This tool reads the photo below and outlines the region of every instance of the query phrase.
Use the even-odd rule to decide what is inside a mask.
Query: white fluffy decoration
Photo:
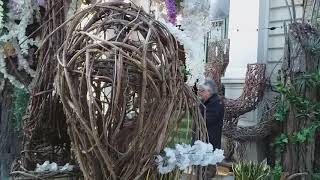
[[[204,43],[203,36],[199,35],[199,37],[197,38],[192,38],[192,35],[189,34],[184,31],[179,30],[178,28],[162,19],[160,19],[160,20],[177,39],[181,44],[183,44],[186,55],[186,62],[187,70],[189,70],[191,74],[188,78],[187,84],[191,86],[192,86],[194,82],[195,82],[198,78],[200,82],[204,80],[204,74],[205,58]]]
[[[208,144],[201,141],[197,140],[193,146],[185,144],[176,144],[175,149],[169,148],[164,148],[165,155],[163,156],[158,155],[156,158],[157,167],[160,174],[166,174],[172,172],[175,168],[179,168],[181,170],[185,170],[189,167],[194,165],[199,166],[197,165],[203,166],[214,165],[219,162],[221,162],[224,158],[224,154],[223,156],[224,151],[220,149],[213,150],[212,144]]]
[[[205,43],[205,38],[211,27],[211,19],[215,19],[214,18],[216,11],[212,4],[207,0],[184,0],[181,4],[183,8],[182,12],[181,27],[184,31],[179,30],[178,28],[162,19],[159,20],[164,23],[169,30],[184,46],[186,54],[186,60],[187,70],[189,70],[192,76],[188,78],[187,84],[192,86],[197,79],[198,79],[200,83],[205,80],[204,74],[205,68],[205,64],[206,52],[204,47]]]
[[[10,2],[9,11],[7,15],[8,17],[8,22],[4,25],[8,32],[0,37],[0,42],[5,42],[12,41],[18,57],[18,62],[20,70],[22,68],[33,77],[35,76],[35,72],[30,68],[28,63],[24,57],[24,56],[28,54],[28,50],[31,45],[35,45],[39,44],[35,40],[27,38],[26,33],[26,29],[28,25],[33,23],[33,18],[34,12],[38,11],[38,7],[33,0],[23,0],[25,1],[17,0],[11,0]],[[14,20],[20,20],[19,24]],[[16,41],[17,38],[17,43]]]
[[[56,171],[65,172],[69,172],[73,170],[74,168],[74,166],[69,164],[70,163],[68,163],[63,166],[58,166],[57,163],[53,162],[51,163],[48,161],[46,161],[42,164],[37,164],[36,167],[35,172],[58,172]]]
[[[5,25],[8,30],[8,33],[0,37],[0,41],[7,42],[7,41],[11,41],[17,38],[19,43],[22,54],[24,55],[28,54],[28,50],[30,45],[34,45],[38,44],[34,41],[36,40],[28,39],[27,38],[26,33],[26,29],[28,25],[33,23],[34,16],[33,15],[37,12],[38,8],[38,5],[32,0],[24,0],[22,1],[12,0],[12,4],[8,14],[8,23],[6,24]],[[20,22],[16,24],[15,20],[20,20]]]
[[[17,54],[18,60],[18,69],[24,69],[30,76],[35,77],[35,71],[31,69],[25,57],[28,53],[28,51],[31,45],[37,45],[39,44],[38,40],[28,39],[26,35],[26,29],[28,25],[33,23],[34,15],[39,14],[39,8],[37,3],[33,0],[10,0],[8,3],[9,12],[7,14],[8,19],[6,24],[0,23],[7,31],[0,36],[0,43],[11,42],[13,45]],[[7,73],[6,69],[5,60],[4,61],[5,55],[0,51],[1,57],[1,71],[4,75],[5,78],[9,79],[11,83],[17,87],[23,88],[24,86],[17,80],[11,75]]]
[[[184,31],[192,37],[192,39],[202,39],[202,41],[207,32],[209,31],[211,27],[211,23],[210,18],[211,14],[210,14],[213,9],[210,5],[210,2],[207,0],[200,0],[202,1],[196,0],[184,0],[181,4],[182,8],[183,7],[182,11],[183,17],[181,24]]]
[[[3,27],[4,21],[3,22],[4,12],[3,5],[4,5],[2,0],[0,0],[0,33]]]
[[[19,46],[16,42],[15,40],[13,44],[13,45],[16,51],[16,52],[18,59],[18,69],[22,69],[22,68],[29,74],[30,74],[31,77],[35,77],[36,76],[36,72],[32,69],[30,67],[28,62],[24,57],[21,51],[20,52],[20,48]]]
[[[3,74],[4,78],[8,79],[11,84],[18,88],[23,89],[25,86],[21,83],[13,76],[7,73],[5,59],[5,57],[3,52],[0,48],[0,72]]]

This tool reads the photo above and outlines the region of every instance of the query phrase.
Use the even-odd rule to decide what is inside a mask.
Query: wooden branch
[[[300,176],[307,176],[310,174],[306,172],[303,173],[297,173],[293,174],[286,178],[286,180],[290,180]]]
[[[36,175],[33,175],[33,174],[21,171],[14,171],[10,173],[12,175],[17,176],[15,175],[20,175],[33,178],[33,179],[37,179],[44,180],[46,179],[40,177]]]

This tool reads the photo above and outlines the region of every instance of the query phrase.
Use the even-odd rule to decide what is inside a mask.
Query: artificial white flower
[[[192,34],[195,34],[189,32],[189,34],[184,31],[179,30],[179,29],[170,23],[168,23],[163,19],[158,20],[163,23],[167,28],[169,31],[184,47],[186,62],[187,69],[190,71],[191,75],[188,79],[187,84],[192,86],[197,79],[201,82],[204,80],[205,65],[205,61],[204,42],[203,36],[199,35],[196,39],[192,38]]]
[[[73,170],[74,166],[69,164],[70,163],[66,163],[60,170],[60,171],[65,172],[65,171],[69,171],[69,172]]]
[[[35,172],[41,172],[48,171],[49,170],[49,166],[50,162],[49,161],[45,161],[42,165],[38,164],[36,166]]]
[[[208,151],[207,148],[206,143],[205,143],[201,141],[197,140],[192,147],[190,158],[193,164],[196,165],[200,165],[203,160],[205,155],[209,152],[210,152],[212,151]]]
[[[69,171],[69,172],[73,170],[74,166],[69,164],[70,163],[68,163],[63,166],[58,166],[58,164],[54,162],[50,163],[49,161],[45,161],[42,165],[38,164],[37,163],[35,171],[38,172],[47,172],[45,171],[52,172],[60,171],[62,172]]]
[[[212,157],[211,155],[212,158],[209,164],[212,164],[213,165],[219,162],[222,162],[224,158],[224,151],[221,149],[216,149],[213,153]]]
[[[172,164],[176,163],[177,159],[176,160],[176,156],[175,152],[176,154],[175,150],[174,150],[170,148],[165,148],[164,150],[166,155],[168,159],[168,161],[167,159],[168,163]]]
[[[162,156],[158,155],[157,157],[156,155],[156,160],[157,168],[159,172],[159,173],[164,174],[166,174],[170,172],[175,168],[175,164],[171,163],[167,163],[169,162],[165,160]]]
[[[186,170],[190,165],[189,153],[191,152],[191,147],[190,145],[182,144],[183,145],[179,144],[176,144],[176,150],[177,162],[177,166],[178,166],[180,170]]]
[[[158,170],[160,174],[166,174],[174,170],[175,169],[175,165],[169,163],[166,165],[165,166],[163,162],[159,167],[158,165]]]
[[[177,168],[181,170],[185,170],[189,167],[195,165],[199,165],[203,166],[214,165],[219,162],[221,162],[224,158],[223,154],[223,150],[217,149],[214,152],[212,144],[203,142],[198,140],[194,144],[193,146],[188,145],[184,144],[176,144],[175,149],[167,148],[164,149],[165,153],[165,157],[159,156],[161,155],[156,156],[156,162],[159,173],[164,174],[168,173]]]
[[[211,1],[207,0],[184,0],[181,4],[183,8],[182,13],[181,28],[185,31],[181,31],[170,23],[168,23],[164,20],[160,19],[161,22],[165,24],[171,33],[177,38],[179,42],[183,44],[186,55],[186,65],[192,76],[188,78],[187,84],[192,86],[196,82],[197,78],[200,83],[204,81],[205,63],[206,57],[206,53],[204,48],[205,42],[204,38],[211,29],[211,20],[216,18],[217,11],[214,5],[216,4]]]
[[[58,166],[55,162],[51,162],[53,163],[49,164],[48,169],[48,171],[53,172],[58,170]]]

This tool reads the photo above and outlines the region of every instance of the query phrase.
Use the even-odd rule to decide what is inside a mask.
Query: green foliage
[[[320,180],[320,174],[319,173],[315,173],[315,175],[314,173],[312,179],[315,180]]]
[[[320,38],[314,36],[310,36],[306,41],[304,47],[306,51],[311,53],[312,54],[319,54],[320,52]]]
[[[292,133],[288,134],[283,133],[277,136],[272,144],[278,154],[283,152],[288,144],[302,144],[314,139],[315,132],[320,126],[320,102],[316,102],[315,99],[309,99],[305,96],[301,95],[301,93],[296,93],[306,88],[312,88],[319,89],[320,85],[320,71],[316,71],[316,72],[308,74],[302,74],[297,78],[291,81],[293,82],[287,86],[282,83],[278,83],[276,86],[277,91],[281,94],[281,99],[278,104],[277,111],[274,115],[275,119],[279,122],[283,122],[287,119],[287,115],[289,111],[289,108],[294,111],[294,115],[297,121],[311,120],[311,123],[306,124],[304,128],[299,129]],[[278,161],[272,172],[270,178],[272,180],[279,180],[281,177],[282,167]],[[316,52],[320,51],[316,49],[312,49],[312,51]],[[314,176],[313,179],[320,179],[319,177]]]
[[[260,163],[258,163],[250,161],[241,161],[233,165],[233,167],[232,167],[235,177],[236,180],[265,180],[269,176],[270,170],[270,166],[268,166],[266,161],[264,161]]]
[[[191,124],[192,122],[191,115],[188,113],[187,112],[185,116],[184,116],[179,124],[179,126],[171,133],[167,146],[170,147],[174,147],[175,144],[182,144],[182,143],[186,144],[190,144],[192,139],[192,128],[191,130],[192,124]]]
[[[285,147],[287,143],[288,145],[289,140],[288,135],[281,133],[283,134],[281,134],[275,138],[274,142],[272,144],[273,147],[275,147],[277,152],[283,152],[283,151]]]
[[[17,88],[14,88],[13,91],[13,114],[14,126],[16,130],[21,130],[22,118],[26,110],[28,104],[29,98],[28,94],[27,94],[26,90]]]
[[[318,70],[318,71],[312,74],[310,80],[311,78],[312,85],[317,86],[319,86],[320,84],[320,70]]]
[[[187,69],[186,65],[183,65],[179,68],[181,68],[181,71],[184,76],[184,77],[189,78],[187,77],[191,75],[191,73],[189,69]]]
[[[311,87],[315,88],[319,87],[320,83],[320,70],[319,70],[315,72],[310,74],[304,74],[300,76],[297,78],[296,78],[298,85],[299,86],[301,87],[305,85],[308,87],[313,88]]]
[[[191,74],[190,69],[189,71],[185,65],[182,65],[181,67],[182,73],[186,76],[192,75]]]
[[[285,119],[287,115],[289,107],[288,107],[287,103],[283,102],[280,102],[277,108],[278,109],[276,113],[274,115],[275,119],[280,122],[283,122]]]
[[[297,112],[296,115],[297,120],[302,119],[300,118],[309,119],[313,121],[307,127],[300,129],[295,132],[291,134],[281,134],[275,138],[274,142],[272,145],[276,148],[277,152],[282,152],[287,143],[301,144],[309,141],[314,138],[315,130],[320,127],[320,103],[313,100],[308,100],[305,96],[301,96],[297,95],[292,87],[287,87],[282,83],[278,83],[276,86],[277,91],[282,95],[282,99],[278,104],[277,111],[274,116],[277,121],[281,122],[285,121],[289,109],[289,105],[295,108]],[[304,84],[311,87],[308,88],[317,88],[320,84],[320,72],[319,71],[312,73],[299,76],[294,83]]]
[[[314,173],[319,173],[320,175],[320,166],[315,166],[314,169]]]
[[[320,180],[320,166],[316,166],[314,167],[314,171],[313,174],[314,172],[312,179],[315,180]]]
[[[316,180],[320,180],[320,167],[319,166],[315,166],[317,167],[314,167],[314,171],[313,178],[311,179]]]
[[[280,93],[285,96],[288,94],[289,94],[289,90],[288,89],[283,83],[279,82],[280,83],[277,83],[275,87],[276,87],[276,90]]]
[[[292,139],[293,143],[303,143],[313,138],[315,133],[315,131],[318,127],[318,125],[316,124],[314,125],[312,125],[306,128],[304,128],[293,134]]]
[[[281,97],[277,107],[277,111],[274,115],[274,118],[280,123],[285,122],[287,119],[291,121],[297,121],[297,123],[299,128],[293,127],[289,128],[288,127],[294,124],[285,124],[288,131],[284,132],[276,137],[272,144],[277,153],[282,153],[286,145],[298,144],[302,146],[315,139],[315,133],[320,126],[320,104],[319,99],[320,91],[320,71],[318,67],[318,61],[320,53],[320,39],[316,33],[308,33],[307,37],[302,37],[300,41],[304,51],[304,55],[307,56],[306,60],[314,62],[306,62],[306,72],[304,73],[290,72],[289,74],[285,74],[285,83],[278,83],[276,86],[277,91],[280,93]],[[272,172],[270,178],[272,180],[277,180],[281,179],[282,167],[278,161]],[[320,179],[319,177],[313,176],[313,179]],[[311,72],[311,69],[318,69],[313,72]],[[308,66],[314,66],[311,68]],[[294,128],[294,131],[291,130]]]
[[[270,175],[270,180],[280,180],[282,175],[282,170],[283,172],[282,167],[280,161],[276,161],[276,163],[273,169],[272,170],[272,171]]]
[[[176,6],[177,10],[180,10],[181,8],[181,2],[183,2],[183,0],[176,0]]]

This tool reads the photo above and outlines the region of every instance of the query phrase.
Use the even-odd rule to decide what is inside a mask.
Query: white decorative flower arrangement
[[[4,22],[3,19],[4,15],[4,11],[3,4],[4,4],[2,0],[0,0],[0,32],[2,30]]]
[[[50,163],[49,161],[45,161],[44,163],[40,165],[41,164],[37,164],[36,167],[35,172],[40,172],[38,173],[45,172],[58,172],[56,171],[65,172],[69,172],[73,171],[74,167],[74,165],[69,165],[71,164],[67,163],[63,166],[58,166],[57,163],[54,162]]]
[[[211,27],[211,18],[212,20],[215,12],[212,2],[211,4],[208,0],[184,0],[181,4],[182,8],[183,6],[182,12],[181,27],[183,31],[180,30],[172,24],[160,19],[161,22],[164,23],[171,33],[184,45],[184,49],[186,53],[186,62],[187,68],[190,72],[192,76],[188,78],[187,84],[192,85],[198,79],[200,82],[204,80],[206,54],[204,46],[205,44],[205,37],[209,31]]]
[[[183,18],[181,24],[182,27],[186,33],[190,35],[192,39],[199,39],[199,35],[202,40],[203,40],[203,36],[210,30],[211,27],[210,14],[212,12],[213,8],[208,0],[200,0],[202,1],[196,0],[184,0],[181,4],[183,8],[182,10]]]
[[[160,174],[165,174],[169,173],[177,168],[180,170],[185,170],[189,167],[194,165],[199,166],[203,166],[214,165],[219,162],[220,162],[224,159],[223,150],[219,149],[213,150],[213,145],[205,143],[199,140],[197,140],[194,145],[180,144],[175,144],[175,149],[169,148],[164,148],[165,155],[163,156],[158,155],[156,158],[157,167]]]
[[[13,85],[19,88],[24,88],[24,86],[13,76],[8,73],[7,72],[6,62],[5,61],[6,55],[3,47],[5,43],[10,43],[14,47],[16,56],[18,57],[18,70],[24,69],[31,77],[35,77],[36,73],[33,69],[31,69],[25,57],[28,53],[29,48],[33,45],[38,46],[40,40],[28,38],[26,35],[26,30],[27,26],[33,23],[35,15],[39,21],[39,7],[36,0],[10,0],[5,4],[0,0],[0,36],[0,71],[4,76],[4,78],[8,79]],[[3,19],[4,15],[5,15],[3,10],[5,7],[6,6],[9,11],[7,12],[5,22]]]
[[[196,80],[197,79],[202,80],[204,75],[205,55],[204,49],[203,36],[200,36],[201,39],[193,39],[190,35],[185,32],[180,30],[176,27],[170,23],[165,22],[164,20],[160,19],[160,20],[176,38],[184,47],[186,59],[186,65],[192,76],[188,78],[187,84],[192,85]]]
[[[7,0],[5,4],[3,0],[0,0],[0,73],[2,73],[5,78],[9,80],[11,84],[18,88],[27,88],[13,76],[8,73],[5,59],[7,58],[7,54],[5,52],[4,44],[9,43],[13,47],[14,51],[14,55],[16,55],[18,60],[18,70],[24,70],[32,77],[36,77],[36,72],[30,67],[26,57],[28,55],[28,51],[31,46],[39,46],[40,40],[27,37],[26,30],[29,25],[34,23],[34,20],[40,21],[40,15],[39,6],[45,6],[45,0]],[[78,0],[71,0],[73,1],[69,4],[69,8],[67,14],[68,17],[72,16],[80,6],[82,1]],[[8,12],[4,12],[5,6]],[[28,85],[31,86],[32,84]]]

